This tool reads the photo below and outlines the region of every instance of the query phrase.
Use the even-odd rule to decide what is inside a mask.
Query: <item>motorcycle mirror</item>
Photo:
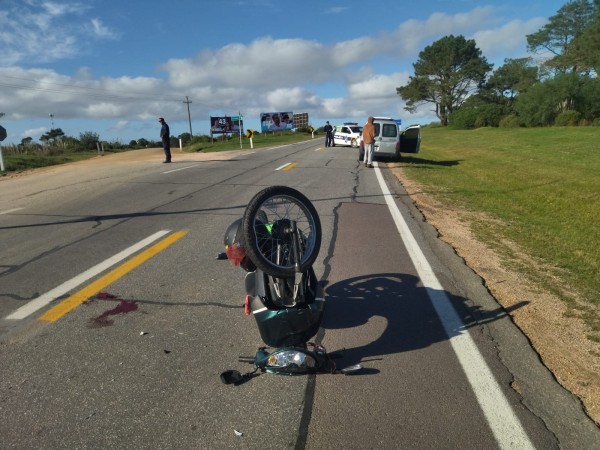
[[[345,368],[341,369],[341,373],[345,374],[346,375],[352,374],[362,370],[362,365],[360,364],[354,364],[356,365],[349,366]]]

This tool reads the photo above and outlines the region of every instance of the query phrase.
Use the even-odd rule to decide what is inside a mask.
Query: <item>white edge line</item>
[[[102,262],[53,289],[30,301],[16,310],[4,318],[10,320],[18,320],[23,319],[49,304],[49,303],[70,291],[76,287],[121,261],[155,241],[170,232],[169,230],[162,230],[150,236],[128,248]]]
[[[181,168],[179,168],[163,172],[165,174],[167,174],[184,170],[199,166],[201,164],[197,164],[189,166],[188,166]]]
[[[26,208],[22,207],[18,207],[20,208],[16,208],[4,211],[0,211],[0,215],[3,215],[18,211]]]
[[[503,393],[469,333],[465,330],[465,326],[453,307],[449,299],[403,218],[384,180],[380,170],[377,165],[375,170],[383,194],[391,214],[411,259],[424,286],[432,304],[443,325],[452,347],[467,378],[500,448],[534,449],[534,447]]]

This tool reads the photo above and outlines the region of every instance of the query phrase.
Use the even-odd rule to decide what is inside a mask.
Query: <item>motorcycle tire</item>
[[[260,191],[250,201],[244,213],[242,221],[242,231],[245,241],[247,255],[256,266],[265,273],[274,277],[284,278],[293,276],[296,271],[292,239],[283,231],[289,228],[291,223],[295,221],[299,234],[299,266],[301,272],[308,270],[317,258],[320,249],[321,239],[321,226],[319,217],[314,206],[307,197],[295,189],[285,186],[271,186]]]

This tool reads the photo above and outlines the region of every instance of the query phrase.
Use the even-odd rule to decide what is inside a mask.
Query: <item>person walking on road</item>
[[[371,115],[363,129],[364,156],[364,163],[366,167],[372,168],[373,150],[375,139],[375,128],[373,123],[374,119]]]
[[[163,149],[165,154],[165,161],[162,163],[171,163],[170,137],[170,130],[168,125],[165,121],[163,117],[159,117],[159,122],[161,125],[160,137],[162,142]]]
[[[328,120],[325,126],[324,127],[324,131],[326,134],[325,147],[328,147],[333,146],[333,128],[330,124]]]

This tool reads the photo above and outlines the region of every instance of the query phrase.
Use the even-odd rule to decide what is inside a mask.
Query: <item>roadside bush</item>
[[[88,131],[86,132],[80,133],[79,141],[81,145],[80,144],[80,149],[84,151],[95,150],[97,149],[96,145],[99,141],[99,135],[94,132]]]
[[[451,128],[456,129],[472,129],[476,127],[476,122],[478,118],[479,114],[478,110],[474,108],[460,108],[450,114],[449,120],[449,124]]]
[[[577,111],[570,110],[572,111],[565,111],[561,113],[556,117],[555,122],[555,126],[577,126],[581,118],[581,114]]]
[[[517,115],[512,114],[502,118],[499,123],[499,127],[504,128],[519,128],[521,125],[520,121]]]
[[[451,126],[458,129],[468,129],[485,127],[489,126],[494,127],[498,127],[502,117],[509,112],[507,106],[499,103],[491,102],[486,102],[479,97],[474,96],[472,100],[468,99],[464,104],[450,115],[449,121]]]

